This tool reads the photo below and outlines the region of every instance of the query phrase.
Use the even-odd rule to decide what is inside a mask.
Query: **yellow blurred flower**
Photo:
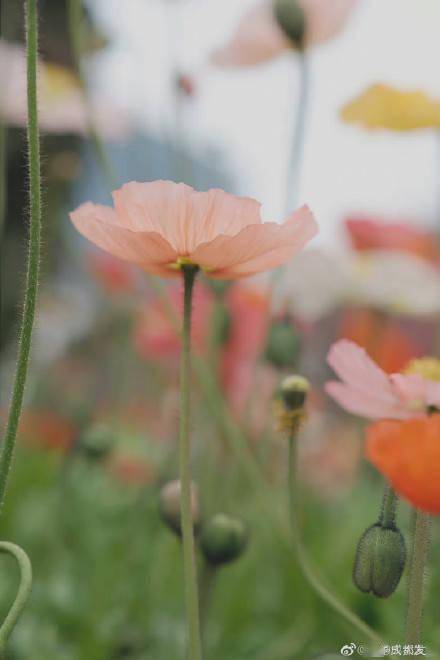
[[[352,101],[346,104],[341,111],[341,118],[348,123],[359,123],[367,129],[387,129],[393,131],[410,131],[429,128],[440,128],[440,100],[431,98],[422,91],[401,91],[382,84],[374,84]]]

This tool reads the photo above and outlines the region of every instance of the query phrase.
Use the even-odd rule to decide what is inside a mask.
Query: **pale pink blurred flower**
[[[222,66],[246,66],[258,64],[275,58],[287,51],[295,48],[295,44],[290,40],[276,19],[273,1],[264,0],[255,5],[242,17],[232,38],[226,45],[213,53],[212,58],[213,63]],[[327,41],[336,35],[343,27],[357,0],[297,0],[304,13],[306,26],[305,30],[304,46],[309,47]]]
[[[40,60],[38,68],[39,124],[42,131],[58,134],[73,133],[87,135],[89,128],[89,112],[97,129],[104,137],[116,139],[124,137],[128,131],[128,122],[122,111],[116,110],[107,99],[91,95],[89,109],[77,77],[69,70],[59,65],[47,63]],[[26,59],[25,50],[21,45],[0,40],[0,79],[3,83],[0,98],[0,118],[2,122],[15,126],[25,126],[27,121],[26,78]]]
[[[429,380],[416,373],[405,375],[400,373],[388,375],[368,356],[365,350],[349,340],[340,340],[331,346],[327,360],[341,380],[327,382],[325,388],[327,393],[342,407],[349,412],[373,419],[385,418],[402,420],[426,416],[429,406],[440,407],[440,382]]]
[[[294,213],[282,224],[262,223],[259,203],[254,199],[234,196],[216,188],[205,192],[196,192],[189,186],[168,181],[157,181],[149,183],[130,182],[113,192],[114,208],[86,202],[70,214],[71,220],[80,233],[110,254],[136,264],[145,271],[166,277],[180,277],[182,265],[191,264],[199,266],[210,277],[220,279],[237,279],[275,268],[286,262],[317,233],[317,224],[310,210],[305,206]]]

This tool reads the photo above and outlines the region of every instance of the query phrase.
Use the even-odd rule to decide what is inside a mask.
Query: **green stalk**
[[[298,95],[297,110],[293,132],[293,138],[291,152],[288,166],[286,204],[286,213],[290,213],[298,205],[298,195],[299,191],[301,170],[304,158],[304,152],[306,132],[306,127],[309,104],[310,90],[310,70],[308,56],[304,50],[299,53],[299,90]]]
[[[321,581],[315,573],[313,568],[309,562],[306,550],[302,543],[297,504],[299,499],[297,476],[297,462],[296,441],[295,434],[291,433],[288,439],[289,450],[288,463],[288,476],[289,508],[293,540],[299,565],[307,581],[314,590],[321,598],[325,602],[337,613],[343,617],[348,623],[372,641],[380,646],[383,644],[381,638],[359,617],[342,603]]]
[[[37,59],[38,37],[38,19],[37,0],[26,0],[27,83],[28,120],[27,125],[29,163],[30,226],[27,274],[22,323],[19,338],[18,357],[14,383],[2,451],[0,458],[0,509],[3,503],[14,451],[16,436],[22,405],[27,374],[38,287],[41,237],[41,209],[40,154],[37,102]]]
[[[191,329],[192,295],[195,278],[198,268],[192,265],[186,265],[182,267],[184,283],[184,307],[180,375],[180,417],[179,440],[181,495],[181,506],[182,536],[185,583],[185,595],[188,655],[189,660],[202,660],[201,640],[200,633],[198,592],[194,532],[191,511],[191,483],[189,426],[190,404],[191,345]]]
[[[420,644],[422,628],[423,604],[424,590],[424,581],[430,541],[430,536],[431,520],[429,515],[419,510],[415,510],[414,515],[414,520],[413,541],[409,572],[409,578],[405,643],[411,645]]]
[[[83,9],[81,0],[68,0],[68,27],[72,51],[74,59],[77,74],[81,87],[85,104],[87,105],[88,115],[89,135],[96,154],[97,160],[103,175],[110,189],[116,188],[116,180],[112,165],[109,159],[103,142],[96,128],[91,107],[88,96],[86,80],[82,63],[83,39]]]
[[[396,511],[398,502],[398,498],[395,492],[391,486],[388,483],[385,488],[382,504],[382,509],[379,518],[379,523],[384,527],[389,528],[393,528],[395,524]]]
[[[4,659],[7,641],[13,630],[21,613],[25,606],[31,591],[32,585],[32,569],[30,561],[26,553],[18,546],[14,544],[6,542],[0,542],[0,552],[12,555],[17,561],[20,571],[20,585],[14,602],[8,614],[0,628],[0,660]]]

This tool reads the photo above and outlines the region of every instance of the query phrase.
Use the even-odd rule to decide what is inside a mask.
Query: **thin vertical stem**
[[[185,596],[187,631],[188,653],[189,660],[201,660],[202,656],[200,630],[198,593],[194,533],[191,511],[191,485],[189,428],[190,406],[191,343],[192,292],[198,268],[192,265],[186,265],[182,267],[184,283],[184,307],[180,375],[180,426],[179,433],[181,496],[182,537],[185,581]]]
[[[288,476],[289,508],[293,541],[295,548],[299,565],[305,577],[311,586],[315,591],[331,608],[345,619],[349,623],[374,642],[379,645],[383,644],[381,638],[361,619],[356,614],[350,610],[335,596],[330,591],[318,578],[308,560],[307,554],[302,542],[301,537],[299,519],[297,507],[298,498],[297,477],[297,460],[296,443],[295,434],[291,433],[288,440],[289,445],[288,468]]]
[[[97,159],[103,175],[110,189],[116,188],[116,181],[112,165],[108,157],[107,152],[98,131],[97,131],[93,117],[93,111],[89,101],[87,86],[82,63],[83,37],[83,8],[81,0],[68,0],[68,26],[71,46],[77,73],[80,83],[84,100],[87,107],[88,115],[89,134],[96,154]]]
[[[413,542],[410,564],[407,610],[406,628],[405,639],[406,644],[417,644],[421,641],[424,588],[424,581],[429,549],[431,520],[429,515],[416,509],[414,517]]]
[[[0,542],[0,552],[12,555],[17,561],[20,571],[20,585],[14,602],[9,612],[0,628],[0,660],[3,659],[7,641],[14,628],[21,613],[27,602],[32,586],[32,569],[30,561],[26,553],[18,546],[14,544],[6,542]]]
[[[300,68],[299,75],[299,88],[297,108],[293,132],[293,137],[287,177],[286,212],[289,213],[297,206],[300,184],[301,168],[303,163],[306,132],[307,117],[309,105],[310,89],[310,70],[308,57],[305,51],[301,51],[299,55],[299,64]]]
[[[392,487],[387,483],[384,493],[381,512],[379,518],[379,523],[384,527],[388,528],[392,528],[395,526],[396,508],[397,510],[398,499],[396,494]]]
[[[19,338],[18,357],[14,383],[2,451],[0,458],[0,509],[3,503],[7,486],[8,477],[13,457],[16,436],[22,405],[27,374],[38,287],[39,275],[41,233],[41,193],[40,170],[40,151],[37,104],[37,60],[38,38],[38,19],[37,0],[26,0],[27,83],[27,95],[28,115],[27,128],[29,167],[30,223],[27,274],[22,323]]]

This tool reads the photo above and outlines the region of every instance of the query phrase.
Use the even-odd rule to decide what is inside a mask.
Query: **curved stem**
[[[181,394],[180,405],[179,449],[180,457],[181,503],[182,536],[185,583],[185,597],[188,647],[188,656],[190,660],[202,660],[200,632],[197,576],[195,550],[194,532],[191,511],[190,441],[189,434],[191,353],[191,329],[192,295],[195,277],[199,268],[191,265],[186,265],[182,267],[184,283],[184,308],[182,342],[180,374],[180,390]]]
[[[14,628],[21,613],[27,602],[32,586],[32,569],[30,561],[26,553],[17,545],[7,542],[0,542],[0,552],[6,553],[12,555],[17,561],[20,571],[20,585],[14,602],[8,614],[0,628],[0,659],[3,659],[7,641]]]
[[[307,117],[309,105],[310,89],[310,70],[308,57],[305,51],[301,51],[298,56],[300,68],[299,92],[298,96],[297,111],[294,124],[292,145],[288,168],[287,179],[286,206],[286,212],[289,213],[298,205],[298,199],[301,169],[303,163],[305,142]]]
[[[398,502],[398,498],[395,492],[391,486],[388,483],[385,488],[382,504],[382,507],[378,522],[385,528],[395,528],[395,523],[396,511]]]
[[[298,496],[297,479],[296,442],[293,433],[289,438],[288,480],[289,500],[289,506],[293,540],[299,564],[304,575],[310,585],[315,591],[333,610],[339,614],[349,623],[375,643],[379,645],[383,643],[380,637],[367,624],[348,608],[335,596],[331,592],[321,581],[315,573],[313,568],[309,563],[306,551],[301,540],[300,528],[297,509]]]
[[[431,520],[429,515],[416,509],[415,513],[412,550],[409,577],[405,644],[416,644],[420,643],[422,626],[424,582],[427,561],[430,541],[430,534]]]
[[[89,134],[97,157],[97,160],[107,183],[110,189],[116,188],[116,180],[113,169],[102,140],[96,128],[93,118],[93,112],[89,100],[84,72],[82,62],[83,38],[83,9],[81,0],[68,0],[68,27],[72,51],[76,69],[88,113]]]
[[[28,121],[27,126],[29,163],[30,197],[30,222],[28,260],[23,315],[19,338],[18,358],[10,406],[0,461],[0,509],[3,503],[14,451],[16,435],[21,411],[27,374],[38,287],[41,237],[41,210],[40,153],[37,102],[37,67],[38,23],[37,0],[26,0],[27,81]]]

